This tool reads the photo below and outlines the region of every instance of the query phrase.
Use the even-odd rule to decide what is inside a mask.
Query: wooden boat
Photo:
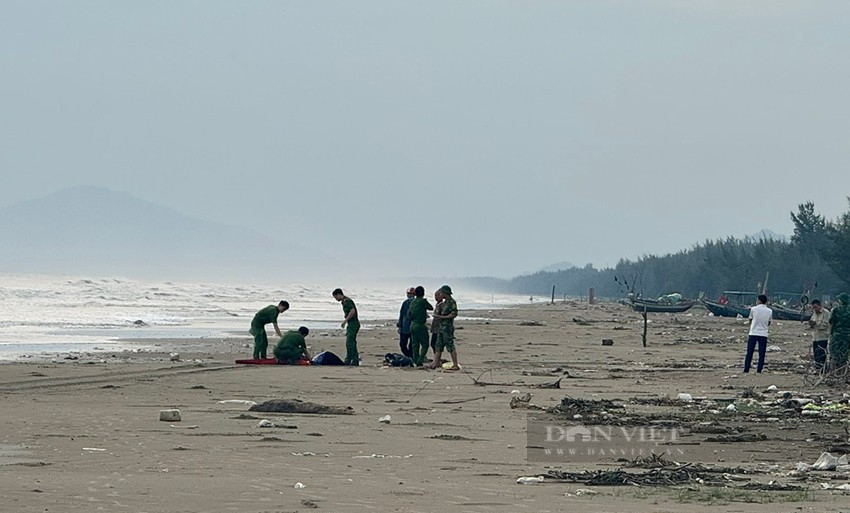
[[[722,295],[730,299],[727,303],[723,303],[702,299],[701,302],[708,310],[716,316],[731,317],[736,317],[740,316],[744,318],[749,318],[750,307],[743,303],[752,301],[754,303],[758,294],[754,292],[724,291]],[[811,312],[802,308],[796,309],[781,306],[777,304],[772,304],[768,305],[773,312],[773,319],[777,320],[800,321],[808,321],[811,317]]]
[[[730,317],[734,318],[740,316],[746,318],[749,316],[750,307],[746,306],[728,304],[723,304],[716,302],[703,299],[701,302],[707,310],[716,316]]]
[[[773,319],[777,320],[798,321],[807,321],[811,319],[812,313],[803,309],[793,309],[775,305],[769,305],[773,312]]]
[[[681,313],[686,311],[696,304],[696,301],[682,301],[675,303],[665,303],[653,300],[635,299],[630,302],[632,307],[636,312],[659,313]]]

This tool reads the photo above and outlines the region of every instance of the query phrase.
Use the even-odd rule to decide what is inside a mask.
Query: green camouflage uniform
[[[832,309],[830,313],[829,322],[831,329],[831,335],[829,346],[830,359],[833,363],[834,367],[839,368],[847,364],[848,358],[848,349],[850,349],[850,295],[843,293],[837,297],[839,304]]]
[[[293,330],[285,333],[273,350],[273,354],[278,363],[283,364],[294,364],[304,356],[306,349],[306,344],[305,337],[299,331]]]
[[[356,338],[360,328],[360,324],[358,318],[358,313],[357,313],[347,322],[346,333],[346,356],[344,362],[347,365],[359,365],[359,356]],[[349,298],[343,295],[342,306],[345,317],[347,317],[349,313],[352,309],[356,309],[355,303]]]
[[[410,304],[408,311],[408,316],[411,321],[411,346],[412,358],[414,365],[418,366],[422,365],[427,355],[429,347],[428,340],[428,330],[426,326],[427,316],[427,310],[433,310],[433,307],[425,297],[416,297]]]
[[[455,351],[454,336],[454,319],[448,319],[444,318],[440,320],[439,332],[436,345],[436,351],[440,352],[444,350],[450,352]],[[442,315],[450,315],[457,312],[457,305],[454,299],[447,296],[443,302],[442,311]]]
[[[280,312],[276,305],[269,305],[256,313],[252,321],[249,333],[254,336],[254,340],[253,359],[265,359],[267,355],[268,339],[265,330],[265,325],[271,323],[276,322]]]

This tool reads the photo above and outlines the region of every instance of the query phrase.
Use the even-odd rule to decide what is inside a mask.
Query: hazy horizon
[[[846,1],[653,1],[633,2],[273,2],[8,2],[0,5],[0,60],[5,70],[0,92],[5,121],[0,127],[0,208],[76,186],[95,186],[125,192],[200,220],[250,228],[338,258],[357,276],[514,276],[564,261],[606,268],[622,258],[677,252],[709,239],[747,236],[766,229],[788,236],[793,229],[789,213],[808,200],[829,219],[847,210],[850,176],[843,168],[850,155],[848,132],[850,71],[843,64],[850,49]]]

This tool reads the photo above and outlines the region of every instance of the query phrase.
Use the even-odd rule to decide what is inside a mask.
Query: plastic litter
[[[544,478],[540,476],[534,476],[532,477],[521,477],[517,479],[517,484],[522,484],[526,485],[543,483]]]

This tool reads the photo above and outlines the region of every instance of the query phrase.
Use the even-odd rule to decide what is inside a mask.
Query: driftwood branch
[[[482,381],[481,379],[483,375],[489,372],[492,376],[492,368],[481,372],[477,378],[473,378],[470,374],[466,373],[467,376],[472,380],[475,385],[480,386],[512,386],[519,380],[515,380],[511,382],[502,383]]]
[[[479,400],[486,400],[485,395],[480,397],[465,399],[449,399],[442,401],[438,401],[433,404],[458,404],[476,401]]]

